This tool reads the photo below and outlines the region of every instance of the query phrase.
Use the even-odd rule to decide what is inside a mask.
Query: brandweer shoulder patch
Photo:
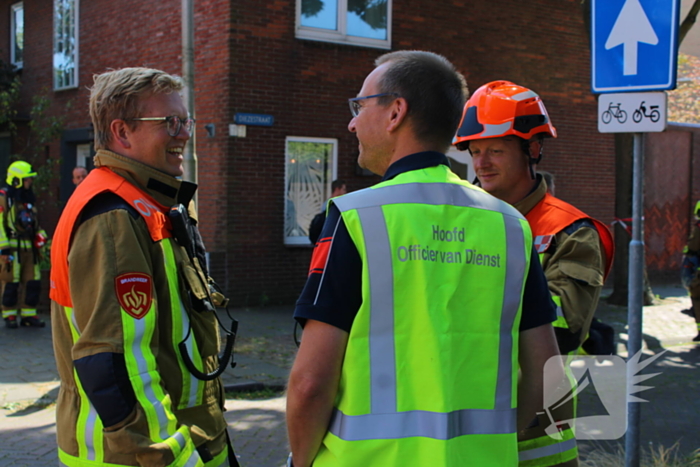
[[[123,310],[128,314],[137,319],[143,318],[151,308],[152,298],[152,279],[150,275],[142,273],[126,273],[120,275],[115,278],[115,287],[118,300]]]

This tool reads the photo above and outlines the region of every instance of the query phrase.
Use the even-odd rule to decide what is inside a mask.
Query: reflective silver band
[[[381,207],[377,206],[358,210],[366,249],[370,287],[370,328],[369,333],[371,392],[371,413],[392,413],[397,411],[396,394],[396,379],[394,333],[394,307],[393,270],[389,237],[384,216]]]
[[[424,437],[445,440],[465,435],[488,434],[509,434],[515,431],[517,413],[516,409],[496,410],[467,409],[445,413],[422,411],[412,411],[392,413],[359,415],[355,416],[346,415],[334,408],[329,431],[336,436],[344,440],[351,441],[382,439],[395,439],[411,437]]]
[[[535,459],[542,458],[549,456],[566,452],[577,447],[576,438],[567,440],[550,445],[527,450],[519,452],[519,461],[522,462]]]
[[[170,435],[168,432],[168,418],[161,400],[155,396],[153,384],[159,384],[153,381],[152,374],[148,367],[148,360],[145,356],[143,347],[147,332],[145,318],[138,320],[133,320],[135,331],[135,335],[134,340],[131,345],[131,350],[134,356],[134,361],[138,368],[138,375],[142,381],[145,398],[152,404],[153,411],[157,417],[159,428],[159,435],[161,439],[167,439]]]
[[[513,338],[512,334],[514,322],[520,306],[523,287],[523,280],[526,274],[527,257],[522,226],[518,218],[504,215],[507,256],[506,255],[505,284],[503,291],[503,302],[501,311],[499,353],[498,359],[499,365],[494,407],[501,410],[508,409],[512,406],[513,377],[512,366]]]
[[[530,90],[529,90],[513,95],[511,98],[516,101],[520,101],[532,98],[536,98],[539,97],[536,93]]]
[[[192,454],[190,456],[188,460],[183,467],[196,467],[199,465],[203,465],[201,461],[201,458],[196,450],[194,450]]]
[[[345,440],[392,439],[419,436],[440,439],[447,439],[470,434],[497,434],[514,433],[516,428],[516,410],[512,408],[513,380],[512,370],[513,326],[520,304],[524,277],[528,259],[521,221],[522,217],[514,208],[478,190],[451,183],[412,183],[364,190],[333,200],[341,212],[357,209],[365,243],[370,295],[370,318],[369,341],[370,363],[370,415],[348,416],[336,409],[328,431]],[[468,409],[445,413],[421,411],[397,412],[397,391],[394,334],[394,310],[393,269],[390,241],[382,208],[384,204],[448,205],[489,210],[503,214],[506,241],[507,255],[500,327],[498,379],[495,392],[495,410]]]
[[[559,317],[564,317],[563,311],[561,306],[557,306],[556,311],[556,316]]]
[[[93,405],[88,400],[88,415],[85,424],[85,432],[84,439],[87,451],[85,455],[88,460],[95,461],[97,458],[95,447],[95,438],[96,434],[101,437],[102,435],[102,431],[96,432],[96,423],[98,419],[98,415]]]
[[[516,217],[522,217],[515,208],[479,190],[452,183],[407,183],[409,184],[394,185],[377,188],[369,188],[331,200],[342,212],[357,209],[382,205],[415,203],[433,205],[448,205],[478,208],[512,215]]]

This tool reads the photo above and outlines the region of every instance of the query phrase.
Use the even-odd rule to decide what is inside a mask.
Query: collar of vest
[[[526,217],[531,227],[536,244],[539,237],[557,234],[576,221],[582,219],[589,219],[596,227],[605,256],[604,275],[605,279],[611,270],[614,253],[614,241],[609,229],[605,224],[589,216],[572,205],[547,193],[545,188],[545,193],[537,204],[527,212]],[[539,192],[539,187],[533,194]]]
[[[521,214],[526,215],[545,197],[547,190],[546,185],[543,178],[538,174],[538,182],[535,189],[530,192],[525,198],[518,202],[513,205]]]
[[[51,299],[63,306],[72,306],[72,300],[70,294],[68,259],[75,223],[86,204],[96,196],[105,192],[111,192],[119,196],[137,211],[144,220],[152,240],[156,242],[172,236],[170,223],[168,215],[169,206],[165,206],[152,197],[150,193],[129,182],[129,180],[106,166],[102,165],[93,170],[76,189],[64,209],[55,231],[52,246],[50,292]]]
[[[124,178],[130,183],[146,193],[159,203],[168,207],[178,203],[188,206],[198,186],[193,183],[179,180],[133,159],[118,154],[104,149],[99,149],[94,157],[95,167],[107,167]]]

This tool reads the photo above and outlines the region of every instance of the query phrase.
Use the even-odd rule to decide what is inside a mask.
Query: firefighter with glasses
[[[221,359],[217,308],[228,302],[208,274],[204,245],[197,226],[197,215],[192,200],[198,185],[177,179],[183,174],[183,149],[195,128],[181,97],[182,80],[157,69],[127,68],[96,75],[90,98],[90,114],[95,130],[95,167],[71,196],[60,218],[53,243],[51,281],[54,347],[61,384],[56,410],[59,459],[66,466],[238,467],[238,463],[230,444],[224,412],[224,394],[220,376],[230,357],[235,330],[227,331],[227,347]]]

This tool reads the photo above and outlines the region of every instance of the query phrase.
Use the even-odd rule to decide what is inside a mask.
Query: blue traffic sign
[[[676,87],[676,78],[680,0],[592,0],[592,58],[591,62],[592,74],[592,89],[594,93],[645,91],[673,89]]]

